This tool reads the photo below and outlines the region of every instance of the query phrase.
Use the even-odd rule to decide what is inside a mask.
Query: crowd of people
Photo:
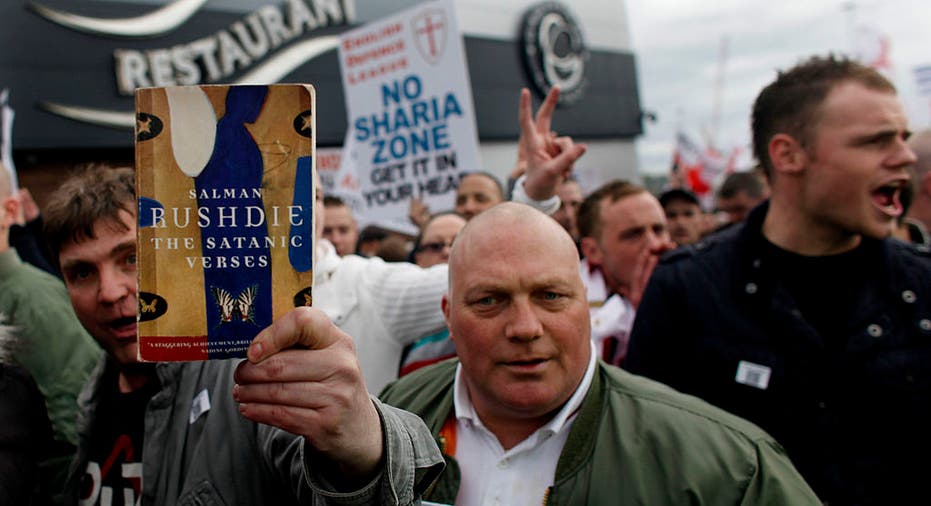
[[[245,359],[159,364],[139,362],[136,352],[136,206],[132,167],[84,167],[61,185],[42,212],[0,172],[0,310],[7,325],[0,327],[0,504],[417,504],[722,504],[910,504],[921,500],[931,420],[931,263],[926,228],[931,225],[931,131],[912,135],[894,86],[878,72],[845,58],[815,56],[779,73],[755,100],[751,121],[756,169],[731,174],[720,184],[712,210],[686,188],[670,188],[656,196],[634,182],[614,179],[586,192],[571,172],[587,147],[552,131],[559,89],[553,88],[534,113],[529,90],[520,91],[518,159],[507,183],[477,169],[461,176],[453,209],[433,210],[412,199],[409,218],[420,232],[414,237],[375,228],[360,229],[349,205],[316,187],[313,307],[296,308],[260,332]]]

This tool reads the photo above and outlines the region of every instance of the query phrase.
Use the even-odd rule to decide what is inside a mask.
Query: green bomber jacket
[[[773,438],[755,425],[712,406],[697,398],[680,393],[654,381],[634,375],[599,361],[594,378],[560,456],[553,484],[546,493],[546,505],[820,505],[818,499],[790,462],[783,449]],[[379,396],[384,402],[420,415],[444,449],[439,434],[454,405],[454,379],[458,360],[451,359],[415,372],[387,386]],[[424,499],[437,503],[454,504],[460,481],[460,472],[453,456],[446,455],[447,468]]]

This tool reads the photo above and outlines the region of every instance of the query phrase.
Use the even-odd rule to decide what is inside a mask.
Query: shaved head
[[[527,205],[513,202],[505,202],[487,210],[471,219],[457,236],[450,253],[450,292],[453,287],[459,266],[470,257],[478,253],[474,248],[487,246],[492,251],[499,246],[516,242],[515,233],[520,232],[531,232],[527,235],[538,237],[541,241],[529,241],[522,245],[527,254],[545,255],[578,263],[579,259],[578,252],[574,242],[568,232],[549,216]],[[491,260],[491,256],[484,259]]]
[[[552,218],[524,204],[502,203],[480,214],[471,220],[456,239],[450,256],[449,293],[443,299],[443,309],[474,407],[482,421],[498,438],[504,448],[510,448],[546,423],[571,396],[582,380],[591,358],[590,325],[588,305],[579,271],[579,258],[574,242],[566,231]]]

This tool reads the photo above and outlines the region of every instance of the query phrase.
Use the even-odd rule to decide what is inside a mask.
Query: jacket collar
[[[12,247],[11,247],[0,254],[0,279],[4,278],[17,269],[23,264],[16,250]]]
[[[778,276],[764,258],[767,240],[761,231],[769,208],[768,200],[751,211],[745,224],[737,230],[734,245],[736,252],[734,287],[747,309],[761,311],[758,316],[768,319],[774,325],[785,325],[791,334],[805,336],[814,342],[821,343],[821,339],[797,312],[795,303],[781,284]],[[857,298],[859,322],[852,322],[851,328],[861,328],[848,344],[848,350],[866,349],[880,342],[869,335],[869,327],[891,325],[889,311],[890,305],[904,305],[906,310],[914,310],[908,299],[926,296],[922,284],[926,276],[915,276],[917,267],[908,260],[910,256],[901,251],[910,247],[891,238],[879,239],[863,237],[858,248],[872,248],[870,274],[876,282],[875,289],[865,290]],[[865,275],[862,273],[851,273],[851,275]]]
[[[606,404],[606,394],[604,374],[605,364],[599,360],[596,364],[596,368],[590,386],[568,436],[558,462],[554,482],[554,487],[562,481],[575,474],[587,463],[593,453],[599,424]]]

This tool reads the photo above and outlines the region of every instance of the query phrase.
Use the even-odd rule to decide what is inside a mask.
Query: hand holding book
[[[275,426],[292,433],[304,436],[308,448],[339,464],[341,473],[362,483],[374,476],[382,457],[383,449],[381,422],[367,391],[351,337],[336,327],[321,310],[302,306],[287,313],[257,335],[248,350],[248,359],[239,365],[235,374],[234,398],[240,403],[240,413],[253,421]]]

